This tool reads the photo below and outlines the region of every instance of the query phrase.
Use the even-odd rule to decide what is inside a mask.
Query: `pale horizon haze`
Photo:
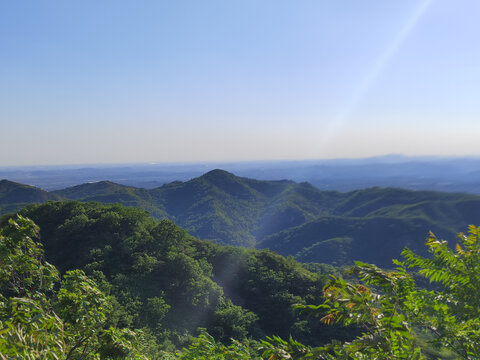
[[[456,156],[480,156],[478,138],[480,134],[480,0],[340,0],[334,1],[312,0],[290,1],[275,0],[137,1],[112,0],[98,1],[18,1],[0,2],[0,166],[100,163],[230,161],[355,158],[388,154]]]

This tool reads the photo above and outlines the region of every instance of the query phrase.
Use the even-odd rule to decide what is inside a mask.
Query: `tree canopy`
[[[337,274],[327,281],[320,275],[309,272],[291,258],[284,258],[272,252],[225,247],[197,240],[168,220],[157,222],[141,211],[120,206],[70,202],[33,206],[3,222],[0,232],[0,359],[313,359],[404,359],[449,358],[476,359],[480,357],[480,227],[470,226],[467,234],[460,233],[458,241],[453,247],[431,233],[426,241],[427,255],[420,255],[407,248],[402,252],[403,260],[393,260],[394,268],[385,270],[371,264],[357,262],[345,279]],[[43,244],[50,251],[61,244],[68,247],[51,256],[61,264],[60,271],[49,263]],[[41,222],[42,231],[25,213]],[[76,251],[76,256],[69,255],[68,249]],[[340,326],[348,326],[342,334]]]

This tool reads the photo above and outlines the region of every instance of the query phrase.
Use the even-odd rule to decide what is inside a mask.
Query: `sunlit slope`
[[[125,186],[105,181],[80,185],[54,192],[64,198],[82,201],[98,201],[104,203],[118,203],[129,206],[139,207],[148,211],[158,219],[166,217],[173,220],[179,225],[187,229],[192,235],[220,243],[247,246],[253,246],[258,239],[293,226],[297,226],[314,219],[319,215],[328,212],[341,193],[323,192],[306,183],[298,184],[291,181],[262,181],[238,177],[223,170],[215,170],[186,182],[175,182],[150,190]]]
[[[176,223],[190,231],[193,235],[219,242],[237,245],[254,245],[257,239],[290,227],[300,225],[322,213],[329,206],[324,204],[325,194],[307,184],[297,184],[291,181],[261,181],[238,177],[230,173],[220,170],[214,170],[202,176],[186,182],[177,182],[152,190],[152,197],[157,199]]]
[[[176,182],[151,190],[152,196],[160,206],[164,207],[171,218],[179,225],[187,229],[194,235],[204,239],[209,239],[221,243],[228,243],[238,245],[252,245],[256,242],[252,232],[256,226],[256,222],[267,199],[262,193],[248,185],[247,181],[224,171],[216,170],[186,182]]]

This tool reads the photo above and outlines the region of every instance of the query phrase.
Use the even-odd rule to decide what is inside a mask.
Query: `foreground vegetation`
[[[351,271],[359,280],[351,282],[332,276],[327,282],[321,275],[310,273],[295,262],[266,251],[226,248],[196,240],[167,220],[159,223],[140,211],[121,207],[70,202],[34,206],[21,212],[39,220],[46,229],[40,231],[33,221],[21,215],[4,219],[0,235],[0,359],[372,359],[420,359],[440,353],[435,348],[447,348],[453,358],[473,359],[480,357],[480,228],[471,226],[467,235],[461,234],[454,250],[431,234],[427,241],[428,257],[422,257],[407,249],[403,253],[404,261],[394,261],[396,269],[387,271],[359,261]],[[39,235],[45,245],[46,255],[60,264],[60,272],[46,261]],[[417,286],[422,275],[436,286]],[[192,337],[200,326],[204,328],[197,337]],[[339,324],[348,326],[342,334]],[[292,306],[301,314],[295,317]]]
[[[169,220],[156,221],[143,210],[95,203],[63,202],[51,202],[46,204],[30,206],[22,211],[22,215],[30,218],[40,226],[41,241],[45,249],[46,260],[58,267],[62,274],[70,270],[81,269],[97,282],[103,291],[115,300],[115,313],[109,317],[114,326],[146,329],[166,348],[173,348],[188,343],[199,327],[204,328],[218,340],[225,341],[232,337],[239,340],[249,336],[258,340],[271,333],[286,337],[291,334],[302,341],[315,344],[320,344],[330,340],[333,334],[345,340],[350,334],[340,327],[335,327],[335,331],[313,319],[298,319],[292,308],[293,304],[304,303],[320,298],[328,276],[307,271],[302,265],[291,258],[285,258],[270,251],[221,246],[194,238]]]

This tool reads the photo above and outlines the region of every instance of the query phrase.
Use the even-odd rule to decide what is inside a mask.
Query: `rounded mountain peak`
[[[227,171],[220,169],[214,169],[204,174],[202,177],[211,178],[219,178],[226,177],[230,178],[232,177],[236,177],[235,175]]]

